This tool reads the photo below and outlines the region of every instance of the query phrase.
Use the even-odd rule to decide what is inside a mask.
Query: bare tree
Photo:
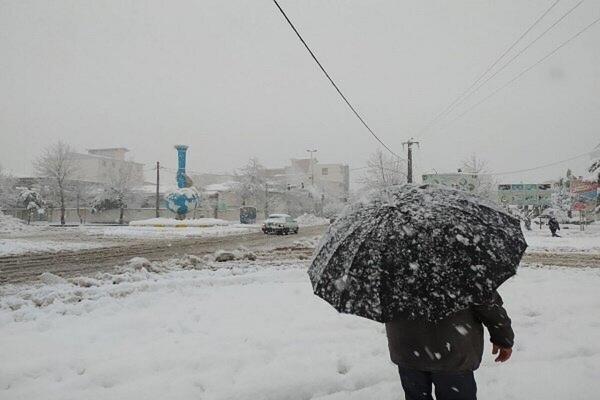
[[[489,169],[488,168],[488,163],[486,160],[479,158],[473,153],[467,158],[462,161],[463,171],[469,173],[477,174],[484,173],[488,173]]]
[[[18,196],[14,186],[15,186],[15,180],[0,164],[0,208],[7,207],[11,207],[15,206],[18,201]]]
[[[467,173],[477,175],[475,186],[473,192],[483,197],[492,199],[496,196],[497,182],[495,178],[490,173],[487,161],[478,157],[474,154],[471,154],[467,159],[463,160],[462,165],[463,166],[462,170]]]
[[[600,186],[600,155],[597,155],[588,168],[588,172],[593,173],[593,177]],[[597,196],[596,206],[595,210],[597,211],[595,212],[600,212],[600,196]],[[599,154],[600,152],[600,145],[596,146],[597,152],[594,154]]]
[[[132,164],[128,163],[119,163],[110,167],[105,171],[107,183],[104,189],[96,198],[93,205],[94,209],[99,210],[114,209],[119,208],[119,224],[124,224],[124,211],[130,203],[136,199],[134,188],[142,182],[137,181],[139,177],[134,169]]]
[[[368,189],[379,189],[394,185],[402,184],[406,182],[406,176],[405,161],[399,158],[385,154],[380,150],[378,150],[371,155],[367,163],[367,169],[365,176],[362,180],[362,184]]]
[[[48,146],[34,163],[34,168],[36,173],[41,176],[50,178],[53,183],[54,189],[57,194],[59,200],[61,215],[61,224],[65,225],[65,208],[67,185],[68,181],[75,178],[77,166],[73,156],[73,148],[69,145],[61,141],[59,141],[49,146]]]

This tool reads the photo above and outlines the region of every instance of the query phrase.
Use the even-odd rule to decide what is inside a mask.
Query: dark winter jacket
[[[548,225],[551,231],[561,230],[560,229],[560,227],[558,221],[554,218],[550,218],[548,222]]]
[[[487,328],[490,334],[491,342],[499,346],[509,348],[513,346],[514,335],[511,325],[511,321],[502,305],[502,299],[498,293],[490,304],[475,306],[457,313],[445,319],[435,323],[422,320],[410,320],[406,318],[399,318],[391,322],[386,323],[386,329],[390,354],[392,361],[401,367],[425,371],[471,371],[477,369],[481,362],[483,351],[483,324]]]

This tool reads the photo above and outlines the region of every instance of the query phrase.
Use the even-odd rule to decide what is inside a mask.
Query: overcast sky
[[[189,168],[195,171],[215,172],[232,170],[253,155],[272,168],[286,163],[289,158],[307,156],[306,149],[318,149],[317,158],[323,162],[338,162],[361,168],[378,144],[342,103],[270,0],[231,1],[47,1],[1,0],[0,5],[0,164],[18,173],[30,173],[32,160],[43,147],[61,138],[78,149],[125,146],[136,161],[176,166],[175,143],[189,144]],[[402,152],[402,142],[413,135],[422,144],[415,154],[417,171],[452,171],[472,152],[487,160],[494,172],[532,167],[584,153],[600,143],[600,23],[513,84],[451,124],[455,116],[509,80],[600,15],[600,0],[587,0],[453,114],[422,136],[416,134],[441,110],[470,85],[554,0],[438,1],[279,0],[281,4],[331,74],[379,136],[397,152]],[[532,181],[555,177],[570,165],[579,173],[589,161],[584,159],[527,174],[506,175],[501,181]],[[516,50],[533,39],[579,0],[562,0]]]

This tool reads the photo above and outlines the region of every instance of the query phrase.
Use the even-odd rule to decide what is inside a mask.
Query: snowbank
[[[114,237],[121,238],[152,239],[164,239],[188,237],[216,237],[251,233],[260,231],[260,225],[230,224],[202,227],[185,227],[167,226],[163,227],[149,226],[111,226],[107,227],[99,226],[83,226],[78,228],[86,234],[110,238]]]
[[[0,365],[0,398],[23,399],[117,399],[292,400],[299,399],[340,400],[389,400],[403,398],[396,368],[389,361],[384,326],[367,320],[340,314],[312,294],[304,263],[281,262],[268,266],[245,262],[221,263],[219,268],[196,258],[192,261],[151,264],[158,273],[149,272],[146,267],[126,268],[119,274],[67,281],[46,278],[52,284],[33,287],[0,287],[0,345],[3,361]],[[591,269],[522,268],[517,276],[506,283],[501,291],[514,323],[517,336],[513,359],[502,365],[494,364],[487,341],[483,365],[477,373],[480,398],[490,400],[523,399],[596,399],[600,390],[597,373],[600,362],[600,326],[595,316],[600,305],[596,290],[600,284],[600,271]]]
[[[39,230],[39,227],[32,225],[28,225],[23,221],[14,217],[7,215],[0,211],[0,234],[9,234],[24,233],[33,232]]]
[[[70,251],[106,247],[106,245],[96,243],[84,242],[67,242],[49,241],[18,239],[0,239],[0,256],[13,255],[29,253],[51,252]]]
[[[220,219],[208,218],[178,220],[173,218],[153,218],[151,219],[133,221],[128,224],[131,226],[143,226],[166,227],[202,227],[223,226],[232,224],[232,222]]]
[[[297,223],[301,227],[310,226],[325,225],[329,225],[330,221],[328,218],[318,217],[312,214],[303,214],[296,218]]]

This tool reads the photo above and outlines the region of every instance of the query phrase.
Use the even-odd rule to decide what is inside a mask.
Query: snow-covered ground
[[[47,252],[72,251],[77,250],[90,249],[102,247],[106,247],[107,246],[96,243],[88,242],[73,242],[36,240],[36,241],[24,239],[0,239],[0,256],[24,254],[28,253]]]
[[[389,362],[383,325],[356,317],[338,314],[329,305],[312,295],[304,260],[216,263],[189,258],[183,260],[145,265],[138,261],[118,274],[68,281],[52,276],[45,276],[46,285],[21,287],[6,286],[0,289],[0,399],[187,399],[222,400],[245,399],[394,400],[403,398],[395,367]],[[514,358],[502,366],[494,363],[487,347],[483,365],[477,372],[480,398],[488,400],[554,399],[595,400],[600,392],[600,325],[598,288],[600,284],[600,269],[522,268],[518,274],[500,289],[513,319],[517,336]]]
[[[528,244],[527,251],[564,252],[592,252],[596,253],[600,252],[600,223],[597,223],[586,226],[584,231],[581,231],[577,225],[563,225],[558,233],[561,237],[552,237],[550,232],[546,226],[540,230],[538,226],[533,226],[531,231],[523,230]]]
[[[14,234],[29,233],[39,231],[40,227],[33,225],[27,225],[24,221],[5,214],[0,210],[0,234]]]
[[[300,227],[306,226],[329,225],[330,221],[328,218],[320,217],[316,216],[312,214],[302,214],[295,219]]]

